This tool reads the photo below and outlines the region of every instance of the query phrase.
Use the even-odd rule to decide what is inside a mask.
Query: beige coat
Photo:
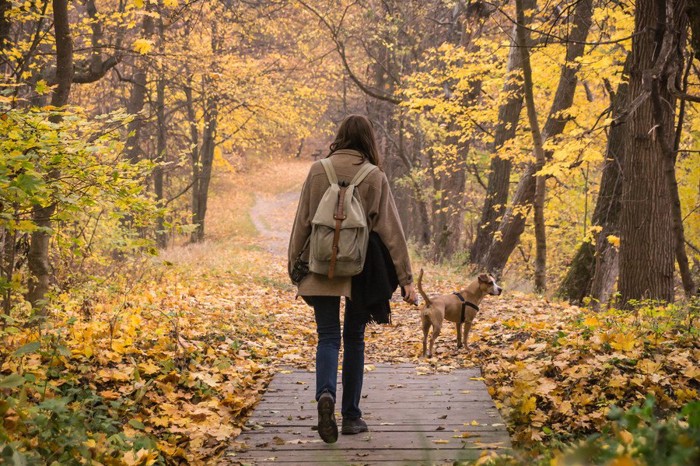
[[[381,170],[373,170],[357,188],[357,192],[362,202],[370,230],[376,232],[388,249],[396,269],[400,285],[412,284],[412,273],[406,241],[386,175]],[[288,249],[288,266],[289,270],[302,249],[311,232],[311,223],[319,203],[329,184],[325,171],[319,161],[312,165],[302,190]],[[351,296],[351,277],[336,277],[332,280],[323,275],[309,273],[299,285],[299,296]],[[359,152],[352,150],[338,150],[330,158],[339,180],[350,181],[363,163],[368,163]],[[308,248],[301,257],[308,260]]]

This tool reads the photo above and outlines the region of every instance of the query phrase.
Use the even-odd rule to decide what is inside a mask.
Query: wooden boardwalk
[[[509,449],[511,445],[505,426],[487,391],[478,368],[457,370],[446,374],[418,375],[416,365],[377,365],[373,370],[365,373],[362,403],[363,417],[369,425],[370,432],[351,436],[340,435],[337,444],[324,444],[314,429],[317,420],[315,390],[315,374],[307,371],[283,371],[275,375],[267,391],[248,422],[249,430],[242,433],[236,440],[244,445],[236,450],[228,451],[222,461],[228,464],[315,464],[362,465],[449,464],[474,460],[485,450]],[[340,425],[340,403],[342,387],[339,381],[336,414]]]

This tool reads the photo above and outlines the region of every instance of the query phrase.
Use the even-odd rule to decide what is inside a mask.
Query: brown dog
[[[502,294],[502,288],[498,286],[493,276],[486,274],[481,274],[465,288],[456,293],[436,296],[430,299],[423,291],[422,284],[423,270],[421,269],[418,278],[417,287],[426,304],[421,313],[423,336],[423,356],[432,357],[435,340],[439,336],[444,319],[456,323],[457,331],[457,348],[466,347],[473,320],[478,312],[478,305],[486,294],[497,295]],[[428,333],[432,325],[432,329],[429,351],[426,353]],[[462,343],[462,323],[464,323],[464,337]]]

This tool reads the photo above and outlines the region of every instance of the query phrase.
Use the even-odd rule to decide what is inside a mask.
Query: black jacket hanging
[[[396,271],[389,251],[377,233],[371,232],[369,236],[368,247],[363,271],[352,278],[352,305],[353,312],[361,313],[365,322],[390,323],[391,319],[390,300],[399,283]]]

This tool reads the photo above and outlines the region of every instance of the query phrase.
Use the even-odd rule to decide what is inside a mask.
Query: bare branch
[[[398,105],[402,102],[401,100],[389,95],[385,94],[378,90],[372,88],[362,82],[352,70],[348,61],[346,52],[345,43],[340,40],[339,35],[340,26],[335,26],[315,8],[302,0],[298,0],[299,4],[301,5],[319,19],[329,32],[349,78],[355,83],[360,90],[371,97]],[[342,18],[344,18],[348,10],[354,3],[344,10]]]

